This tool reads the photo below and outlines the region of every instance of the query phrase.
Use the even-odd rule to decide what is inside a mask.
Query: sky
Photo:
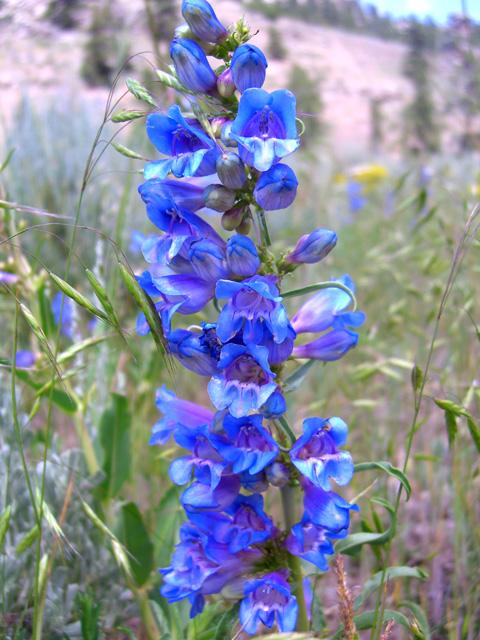
[[[444,24],[449,14],[462,12],[462,0],[366,0],[366,3],[373,4],[378,8],[381,13],[387,12],[396,17],[414,14],[422,18],[430,15],[438,24]],[[463,0],[466,5],[467,14],[476,22],[480,22],[480,0]]]

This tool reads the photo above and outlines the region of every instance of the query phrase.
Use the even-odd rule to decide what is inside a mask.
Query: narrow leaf
[[[388,567],[386,574],[386,579],[391,580],[399,578],[409,578],[424,579],[429,575],[424,571],[418,567],[398,566],[393,567]],[[361,593],[355,598],[354,603],[355,612],[364,603],[371,594],[378,590],[382,582],[382,570],[372,576],[370,579],[365,582]]]
[[[128,403],[125,397],[116,393],[111,393],[112,404],[106,408],[101,417],[99,429],[99,438],[104,454],[104,460],[102,468],[107,476],[101,485],[111,498],[117,495],[130,472],[130,438],[131,414],[128,408]]]
[[[74,399],[65,392],[55,388],[52,393],[52,402],[63,411],[69,414],[73,414],[77,412],[78,406]],[[20,379],[37,391],[36,396],[38,397],[47,393],[51,387],[51,380],[45,384],[35,382],[27,371],[19,369],[21,370],[16,370],[16,377]]]
[[[406,498],[408,502],[411,495],[411,485],[406,475],[399,469],[395,467],[389,462],[382,461],[380,462],[365,462],[354,465],[354,473],[367,470],[378,469],[385,472],[400,481],[406,492]]]
[[[122,533],[121,540],[131,555],[134,559],[130,561],[130,565],[135,581],[138,586],[142,586],[148,579],[154,567],[153,550],[153,546],[151,542],[141,514],[138,508],[134,502],[130,502],[122,506]]]
[[[116,335],[112,333],[109,335],[101,335],[88,338],[82,341],[72,345],[57,357],[57,362],[61,363],[70,359],[86,349],[96,345],[106,340],[110,337]]]
[[[15,150],[15,148],[12,148],[8,153],[6,158],[2,165],[0,165],[0,173],[2,173],[8,165],[12,156],[12,155]]]
[[[283,391],[286,393],[293,391],[299,388],[308,372],[313,365],[317,361],[310,359],[299,367],[291,374],[286,379],[284,382]]]

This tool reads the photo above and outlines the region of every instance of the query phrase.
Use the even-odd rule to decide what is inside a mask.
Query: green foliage
[[[99,427],[99,438],[103,451],[104,459],[102,467],[106,477],[100,486],[112,497],[116,496],[129,476],[130,470],[130,438],[131,414],[128,408],[128,402],[126,398],[116,393],[111,393],[112,404],[105,409],[102,415]]]

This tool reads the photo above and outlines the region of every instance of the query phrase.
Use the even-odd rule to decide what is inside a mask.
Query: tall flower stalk
[[[183,108],[173,104],[166,113],[150,113],[146,123],[147,135],[162,156],[144,167],[145,182],[139,189],[150,220],[160,231],[144,240],[141,253],[150,265],[136,280],[154,301],[171,354],[186,368],[205,379],[211,406],[199,406],[163,387],[157,391],[157,407],[163,416],[153,428],[150,445],[165,445],[171,438],[188,453],[172,461],[168,472],[173,483],[186,487],[180,499],[186,517],[169,567],[160,570],[164,580],[160,592],[171,602],[189,599],[192,618],[203,610],[205,598],[214,593],[240,603],[239,616],[243,631],[254,635],[261,624],[284,631],[308,630],[310,586],[302,571],[302,560],[326,571],[326,556],[333,554],[332,540],[347,537],[351,510],[359,510],[335,492],[331,482],[344,487],[353,476],[353,457],[343,449],[349,428],[340,417],[308,417],[299,436],[287,425],[284,370],[287,362],[306,359],[326,362],[339,359],[358,342],[356,328],[364,322],[364,313],[349,309],[354,297],[354,284],[349,275],[286,295],[313,293],[289,320],[281,288],[285,277],[304,264],[318,263],[337,245],[335,231],[319,228],[300,238],[293,249],[279,256],[272,255],[267,217],[293,203],[299,184],[294,172],[284,161],[299,147],[295,96],[285,88],[269,93],[262,88],[268,64],[262,52],[249,42],[251,35],[242,19],[226,30],[206,0],[183,1],[182,12],[187,24],[178,28],[171,47],[171,75],[159,72],[159,78],[184,95]],[[275,523],[265,509],[264,494],[280,489],[284,513],[283,524]],[[193,327],[186,317],[205,309],[210,321]],[[221,234],[204,217],[206,210],[221,213]],[[149,319],[140,314],[136,331],[145,336],[150,330]],[[300,338],[306,333],[317,334],[309,343]],[[295,513],[303,495],[303,515]],[[210,60],[221,63],[215,69]]]

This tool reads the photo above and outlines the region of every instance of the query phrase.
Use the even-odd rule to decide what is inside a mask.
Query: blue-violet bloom
[[[254,191],[254,196],[257,202],[264,210],[269,211],[284,209],[291,205],[296,196],[298,181],[292,169],[288,166],[284,164],[275,164],[268,170],[261,174],[256,184]]]
[[[294,631],[298,614],[298,606],[295,596],[291,596],[291,588],[283,576],[276,572],[265,575],[261,578],[246,582],[244,589],[245,598],[241,602],[239,614],[243,630],[250,635],[256,634],[260,621],[271,629],[275,621],[281,633]]]
[[[183,0],[182,5],[182,15],[193,32],[197,37],[207,41],[218,43],[225,39],[229,34],[226,28],[219,22],[211,5],[205,0]]]
[[[210,66],[202,49],[197,43],[192,40],[181,38],[180,39],[174,38],[171,43],[170,54],[174,64],[175,70],[181,82],[188,88],[196,92],[207,93],[211,92],[216,88],[217,78],[215,73]]]
[[[262,51],[256,46],[249,44],[244,44],[236,49],[232,57],[230,69],[231,69],[233,79],[236,86],[241,93],[250,88],[261,88],[265,80],[268,63]]]
[[[299,239],[295,248],[285,257],[285,261],[294,264],[310,264],[319,262],[325,258],[335,246],[337,242],[337,235],[334,231],[327,229],[318,229],[310,234],[304,235]]]

